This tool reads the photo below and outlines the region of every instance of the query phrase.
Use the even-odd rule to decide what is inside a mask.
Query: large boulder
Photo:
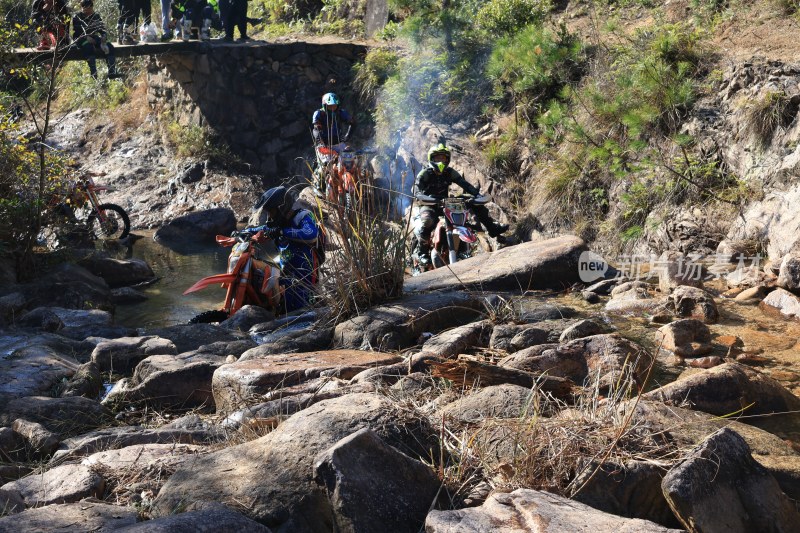
[[[17,492],[29,508],[57,503],[67,503],[76,502],[88,497],[102,497],[105,486],[105,480],[86,466],[70,464],[55,467],[41,474],[33,474],[5,484],[0,489]]]
[[[658,348],[671,352],[680,357],[698,357],[707,354],[712,350],[710,329],[701,321],[692,318],[679,320],[663,326],[656,331],[655,343]]]
[[[533,393],[531,389],[511,384],[503,384],[489,387],[478,390],[444,406],[441,410],[441,414],[451,420],[461,423],[479,423],[489,418],[517,418],[525,415],[531,402]]]
[[[202,509],[142,522],[115,530],[121,533],[179,533],[184,532],[200,533],[205,532],[212,533],[270,533],[269,529],[222,504],[210,503]]]
[[[161,244],[175,248],[181,249],[192,244],[214,244],[216,235],[228,235],[236,229],[236,218],[234,212],[228,208],[215,208],[192,213],[178,217],[166,223],[155,232],[154,239]]]
[[[777,285],[782,288],[791,291],[797,291],[800,287],[800,256],[796,255],[796,253],[788,253],[782,260],[779,269],[779,273],[777,281]]]
[[[334,334],[334,346],[341,348],[388,350],[400,349],[415,345],[422,334],[426,332],[436,333],[442,330],[474,321],[482,315],[482,306],[479,300],[463,292],[448,292],[408,296],[390,303],[369,309],[362,314],[337,325]]]
[[[89,498],[76,503],[48,505],[44,507],[29,509],[24,512],[0,518],[0,533],[40,533],[46,531],[107,533],[129,525],[137,524],[138,511],[134,508],[107,504],[94,498]]]
[[[43,457],[48,456],[53,453],[59,444],[60,440],[57,434],[49,430],[39,423],[33,422],[23,419],[16,419],[12,424],[12,428],[14,432],[26,441],[26,445],[36,456]]]
[[[320,327],[313,325],[301,328],[275,331],[264,335],[256,335],[259,345],[248,350],[242,354],[239,360],[259,359],[278,354],[319,351],[329,349],[335,330],[331,327]]]
[[[406,280],[404,289],[411,292],[438,290],[459,290],[465,288],[479,288],[483,290],[503,290],[522,291],[536,289],[563,289],[581,281],[579,275],[579,259],[582,253],[588,251],[585,242],[578,237],[567,235],[543,241],[524,243],[504,248],[492,253],[480,254],[445,268],[433,270]]]
[[[510,493],[496,493],[491,495],[481,507],[447,511],[432,511],[428,516],[425,523],[425,533],[475,533],[493,531],[502,531],[506,533],[561,533],[583,531],[613,532],[622,533],[677,533],[682,530],[666,528],[650,521],[620,517],[597,510],[578,502],[551,493],[526,489],[518,489]]]
[[[422,347],[423,352],[430,353],[443,358],[453,357],[466,352],[467,349],[471,348],[488,346],[491,324],[488,320],[484,320],[451,329],[437,334],[425,341]]]
[[[346,379],[354,376],[366,368],[400,362],[401,358],[390,354],[352,350],[334,350],[330,351],[277,355],[262,359],[250,359],[221,366],[213,373],[212,390],[215,404],[218,412],[224,413],[231,412],[250,399],[276,389],[308,381],[323,374],[337,374]]]
[[[441,483],[433,470],[425,464],[402,453],[385,443],[380,436],[370,429],[364,428],[339,441],[335,445],[319,454],[314,461],[314,477],[316,482],[325,488],[333,512],[337,530],[366,533],[401,532],[415,533],[420,530],[431,505],[440,489]]]
[[[9,401],[21,397],[46,395],[51,393],[55,386],[69,379],[76,372],[78,365],[73,358],[63,355],[53,348],[46,345],[35,344],[26,347],[13,350],[10,357],[0,358],[0,409]]]
[[[686,285],[682,285],[675,288],[668,298],[669,304],[676,316],[683,318],[694,318],[702,321],[706,323],[716,323],[719,318],[719,313],[712,296],[704,290],[699,288]]]
[[[60,396],[64,397],[81,396],[92,399],[98,398],[100,393],[104,388],[102,376],[98,367],[92,362],[87,362],[80,366],[66,384]]]
[[[96,255],[92,255],[79,261],[79,264],[87,269],[93,274],[105,280],[108,286],[112,289],[125,286],[135,285],[142,282],[154,280],[155,275],[149,264],[145,261],[141,259],[120,259]]]
[[[170,478],[159,493],[153,505],[153,516],[168,516],[179,506],[192,510],[206,502],[214,501],[234,505],[247,501],[244,512],[247,516],[273,529],[297,532],[329,532],[334,530],[334,513],[325,491],[313,483],[313,462],[318,454],[354,432],[367,427],[374,430],[385,443],[412,457],[425,456],[433,442],[433,430],[417,417],[401,416],[398,408],[385,398],[374,394],[352,394],[318,403],[292,416],[264,437],[206,455],[187,460]]]
[[[792,531],[800,521],[800,514],[794,504],[782,491],[775,478],[752,458],[750,449],[744,439],[733,430],[725,428],[713,434],[704,442],[697,447],[679,464],[668,471],[662,482],[663,491],[675,513],[687,529],[694,531]]]
[[[143,332],[143,336],[155,336],[170,340],[175,346],[178,354],[200,349],[204,346],[219,342],[229,343],[248,339],[247,333],[228,330],[219,326],[211,324],[181,324],[167,327],[147,329]]]
[[[30,309],[43,306],[50,306],[74,309],[93,309],[108,310],[113,309],[110,289],[103,279],[92,274],[84,268],[73,264],[63,263],[44,275],[40,276],[37,280],[25,285],[23,292],[28,300],[25,308]]]
[[[765,313],[772,316],[778,316],[782,318],[789,319],[800,320],[800,297],[797,296],[782,288],[777,288],[768,294],[759,305],[760,309]]]
[[[72,436],[94,429],[110,422],[113,418],[112,413],[97,401],[78,396],[74,397],[58,398],[39,396],[19,398],[9,401],[4,410],[0,414],[0,426],[9,425],[16,419],[23,419],[38,423],[53,432],[65,436]]]
[[[123,373],[131,370],[141,361],[150,355],[161,354],[177,354],[177,347],[169,340],[154,336],[145,336],[141,337],[125,337],[101,342],[97,345],[92,354],[92,360],[101,371],[109,371],[117,373]]]
[[[663,253],[658,260],[657,269],[658,267],[659,288],[664,295],[668,294],[678,286],[689,286],[703,289],[703,278],[705,273],[702,264],[680,252],[669,251]]]
[[[793,412],[800,409],[800,398],[795,396],[774,379],[748,366],[737,363],[726,363],[719,366],[698,372],[647,393],[642,397],[675,405],[682,405],[687,403],[694,409],[718,416],[728,416],[741,412],[746,415],[765,415],[775,413]]]

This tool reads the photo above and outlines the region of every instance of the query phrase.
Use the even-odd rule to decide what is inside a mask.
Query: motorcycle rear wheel
[[[227,312],[223,310],[210,310],[201,313],[192,318],[189,322],[189,324],[201,324],[206,323],[221,322],[229,318]]]
[[[130,231],[130,221],[128,216],[123,208],[115,204],[108,203],[99,205],[105,213],[106,217],[105,221],[101,220],[97,211],[92,211],[87,220],[87,223],[90,229],[98,238],[111,239],[121,239],[127,236]]]

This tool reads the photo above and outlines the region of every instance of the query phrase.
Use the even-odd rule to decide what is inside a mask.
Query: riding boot
[[[431,260],[430,255],[430,235],[424,236],[415,233],[415,244],[413,252],[412,250],[412,255],[420,267],[424,268],[430,265]]]
[[[96,58],[93,56],[87,58],[87,62],[89,66],[90,70],[90,74],[92,78],[97,79],[98,75],[96,65]]]
[[[210,31],[212,22],[211,19],[204,19],[203,24],[200,30],[200,40],[210,40]]]

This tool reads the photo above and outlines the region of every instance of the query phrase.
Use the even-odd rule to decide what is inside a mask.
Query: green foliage
[[[363,102],[370,102],[374,101],[380,87],[386,82],[389,77],[397,72],[399,56],[395,51],[384,48],[373,48],[368,51],[363,63],[358,64],[353,67],[354,73],[354,85]]]
[[[768,146],[778,128],[787,126],[792,121],[797,108],[790,106],[790,99],[786,93],[782,91],[767,91],[760,98],[747,102],[746,121],[748,132],[763,146]]]
[[[251,5],[251,9],[256,16],[263,18],[270,24],[285,23],[295,20],[300,16],[300,11],[295,3],[291,3],[284,0],[256,0]]]
[[[529,25],[539,25],[552,10],[553,6],[550,0],[489,0],[480,8],[475,17],[475,22],[478,28],[492,35],[511,35],[517,32],[522,28]]]
[[[59,103],[64,110],[72,110],[84,107],[89,107],[95,110],[109,110],[114,109],[129,99],[130,93],[130,87],[122,81],[95,80],[89,74],[88,68],[85,62],[72,61],[67,63],[62,67],[59,78]]]
[[[172,146],[179,157],[190,157],[198,159],[206,159],[224,165],[235,165],[240,162],[225,143],[215,134],[204,127],[193,125],[184,126],[174,122],[166,122],[165,132],[168,143]]]

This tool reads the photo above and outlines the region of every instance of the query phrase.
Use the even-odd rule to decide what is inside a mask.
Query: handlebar
[[[483,194],[479,194],[478,196],[466,195],[467,194],[462,195],[450,196],[443,198],[438,198],[426,195],[420,193],[416,195],[416,200],[423,205],[434,205],[443,203],[449,199],[459,199],[464,201],[469,204],[483,205],[491,201],[491,196]]]

